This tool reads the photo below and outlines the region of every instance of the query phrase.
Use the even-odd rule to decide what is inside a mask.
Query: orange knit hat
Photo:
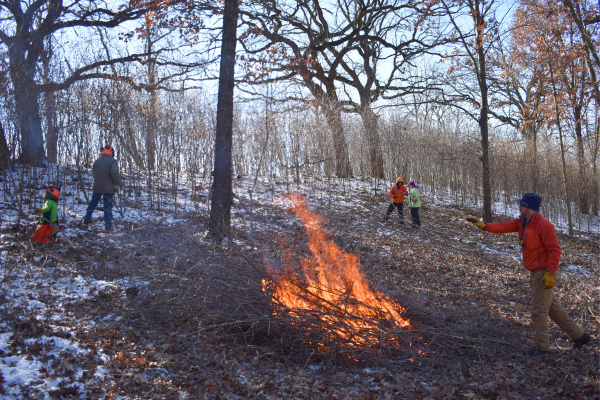
[[[107,145],[103,147],[101,151],[101,154],[104,155],[114,156],[114,149],[111,145]]]

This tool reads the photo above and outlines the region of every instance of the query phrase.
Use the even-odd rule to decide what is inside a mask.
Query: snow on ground
[[[592,272],[586,270],[579,266],[571,265],[570,266],[566,266],[564,269],[565,272],[573,274],[579,274],[587,276]]]
[[[0,393],[3,399],[42,398],[69,394],[79,398],[86,398],[91,390],[102,380],[110,379],[102,365],[109,359],[100,348],[82,348],[74,338],[78,333],[87,332],[101,322],[90,317],[76,318],[66,310],[66,304],[83,301],[107,292],[124,293],[127,287],[146,285],[134,277],[110,281],[97,280],[80,276],[72,264],[65,264],[62,260],[41,255],[30,259],[11,259],[5,249],[0,254],[0,315],[10,315],[20,323],[10,325],[0,319]],[[52,246],[59,247],[59,252],[65,253],[69,251],[71,241],[89,233],[80,225],[88,204],[69,197],[70,187],[64,186],[59,204],[59,222],[67,227],[58,235],[64,239]],[[93,228],[101,230],[96,234],[108,243],[116,243],[127,225],[148,217],[147,212],[138,205],[149,202],[146,194],[135,203],[138,207],[126,209],[126,218],[122,218],[116,208],[114,212],[116,231],[107,237],[102,230],[102,211],[95,211]],[[33,231],[39,216],[27,212],[43,205],[44,186],[40,184],[41,189],[33,192],[34,203],[23,208],[21,224]],[[2,216],[2,228],[10,227],[19,220],[18,211],[5,199],[0,205]],[[0,236],[0,243],[8,245],[14,242],[18,234],[6,229]],[[100,249],[90,245],[87,249],[88,254],[101,253]],[[170,216],[165,219],[165,223],[176,223],[180,219]],[[180,201],[181,209],[190,209],[189,202]],[[35,338],[22,339],[24,331]],[[18,179],[19,173],[12,173],[14,179]],[[9,191],[7,198],[16,198]],[[85,365],[94,365],[89,371]],[[40,170],[38,175],[42,175],[46,170]]]
[[[27,397],[44,398],[61,395],[71,395],[78,398],[87,398],[101,382],[112,379],[104,365],[110,358],[97,346],[82,347],[81,342],[73,339],[82,332],[88,332],[111,316],[77,318],[66,309],[67,304],[88,300],[103,293],[124,293],[128,287],[146,285],[133,277],[108,281],[82,277],[74,266],[58,258],[39,256],[32,259],[10,258],[7,250],[0,250],[0,315],[11,315],[13,323],[9,325],[5,320],[0,320],[0,395],[6,399],[18,399]],[[93,227],[99,238],[104,238],[106,243],[116,245],[130,225],[146,219],[160,219],[161,223],[173,225],[186,222],[185,213],[207,214],[209,205],[206,189],[196,193],[182,183],[175,203],[171,198],[162,199],[162,211],[151,211],[150,203],[158,200],[143,191],[137,193],[124,185],[119,201],[125,217],[121,216],[118,210],[113,211],[116,231],[108,236],[102,231],[102,211],[95,211]],[[269,180],[261,181],[251,196],[255,204],[270,204],[285,209],[292,203],[283,196],[289,190],[304,193],[313,205],[350,208],[354,207],[379,219],[375,213],[384,213],[387,206],[388,183],[380,182],[376,187],[384,200],[375,205],[377,211],[349,200],[347,192],[372,196],[375,184],[370,181],[352,180],[339,182],[335,180],[311,184],[273,185]],[[18,221],[29,229],[34,229],[38,216],[30,213],[35,207],[42,207],[43,180],[50,181],[46,170],[39,170],[40,181],[28,186],[37,187],[31,194],[32,200],[29,204],[23,201],[23,214],[7,200],[16,198],[11,189],[19,185],[4,183],[4,199],[0,201],[3,232],[0,237],[0,242],[7,247],[16,241],[18,234],[8,229]],[[80,224],[88,204],[76,187],[76,183],[64,186],[59,207],[60,223],[67,227],[61,234],[64,240],[55,244],[63,254],[68,252],[72,242],[90,233]],[[253,186],[253,178],[234,182],[235,199],[232,214],[232,222],[249,230],[251,219],[255,230],[275,231],[278,225],[265,216],[260,220],[254,219],[260,211],[250,206],[250,191]],[[480,246],[484,251],[501,256],[519,258],[518,249],[489,243]],[[428,195],[427,188],[422,188],[423,204],[456,204],[457,200],[446,194]],[[564,268],[565,273],[587,275],[591,272],[577,265],[569,265]],[[375,227],[378,236],[394,237],[399,234],[384,225]],[[74,171],[65,167],[61,174],[66,182],[74,181]],[[475,239],[458,237],[448,230],[451,239],[455,242],[469,243]],[[205,232],[194,232],[193,236],[200,242],[204,241]],[[99,254],[102,250],[90,244],[86,252]],[[424,215],[424,229],[433,229]],[[17,181],[20,173],[14,172],[10,179]],[[421,241],[420,237],[411,234],[411,241]],[[380,256],[391,257],[390,253],[380,252]],[[503,210],[512,215],[519,211]],[[29,337],[23,340],[23,332],[27,332]],[[86,173],[85,178],[89,183],[92,179]],[[405,222],[409,217],[409,212],[405,211]],[[599,223],[594,223],[597,234]],[[332,187],[345,189],[334,191]]]
[[[494,249],[490,248],[484,245],[481,246],[482,250],[483,250],[490,253],[502,256],[510,257],[516,259],[521,259],[520,253],[517,257],[515,254],[513,254],[503,251],[501,251]]]
[[[90,361],[105,363],[109,358],[100,349],[93,351],[80,347],[79,343],[71,339],[79,332],[87,331],[98,322],[87,318],[77,319],[65,310],[65,305],[70,302],[82,301],[104,291],[128,287],[129,283],[124,281],[109,282],[84,278],[80,275],[59,266],[53,267],[46,265],[40,260],[34,260],[30,263],[20,262],[13,265],[3,257],[0,274],[3,278],[0,284],[0,290],[3,300],[0,309],[0,314],[18,312],[20,324],[9,326],[4,322],[0,323],[0,370],[4,399],[19,399],[31,395],[37,398],[44,398],[60,390],[86,399],[86,390],[80,381],[85,377],[86,385],[93,385],[99,379],[104,379],[106,374],[104,368],[100,367],[88,372],[83,366]],[[34,331],[35,338],[22,339],[22,330]],[[66,357],[72,359],[71,366],[66,372],[62,361]]]

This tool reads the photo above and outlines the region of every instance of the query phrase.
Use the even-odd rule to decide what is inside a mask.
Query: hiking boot
[[[581,338],[580,338],[573,343],[573,349],[581,349],[583,345],[587,344],[591,339],[591,337],[588,333],[584,333]]]
[[[113,230],[112,226],[105,226],[105,230],[108,234],[108,232],[113,232]]]
[[[540,349],[536,347],[531,347],[533,348],[524,348],[520,350],[522,355],[529,356],[544,356],[551,353],[549,352],[551,351],[545,351]]]

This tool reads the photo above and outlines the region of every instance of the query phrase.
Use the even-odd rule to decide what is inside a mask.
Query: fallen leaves
[[[598,341],[579,352],[569,351],[570,341],[555,325],[550,326],[556,354],[545,359],[528,359],[517,355],[519,345],[531,339],[527,275],[516,258],[519,254],[513,237],[503,235],[490,239],[461,221],[463,211],[435,205],[422,210],[423,228],[419,233],[395,224],[378,225],[374,213],[361,206],[383,207],[367,195],[349,207],[330,207],[315,200],[312,206],[329,219],[326,227],[342,250],[359,255],[367,280],[409,308],[422,330],[423,340],[407,357],[381,360],[378,366],[338,364],[313,356],[302,359],[294,358],[288,349],[274,349],[264,336],[235,341],[220,332],[199,336],[200,318],[185,313],[185,298],[200,302],[204,291],[185,290],[195,271],[205,267],[215,268],[224,260],[212,246],[195,238],[188,241],[190,228],[202,232],[208,221],[193,214],[188,222],[168,227],[152,224],[129,231],[120,238],[120,245],[96,243],[95,252],[86,252],[86,237],[74,239],[76,247],[56,255],[58,265],[69,261],[85,276],[111,281],[124,276],[153,276],[148,288],[132,293],[139,285],[98,287],[89,300],[71,299],[66,307],[73,316],[54,320],[51,327],[30,316],[25,308],[12,307],[2,311],[2,319],[18,332],[0,353],[0,358],[17,355],[43,361],[50,347],[41,337],[70,338],[89,352],[76,356],[51,357],[35,371],[46,376],[61,373],[82,384],[91,397],[170,398],[278,399],[283,398],[406,399],[482,399],[559,398],[596,399],[598,394]],[[589,288],[589,282],[599,282],[597,242],[560,236],[564,265],[577,265],[591,273],[583,279],[574,272],[562,274],[556,283],[561,301],[596,339],[599,335],[597,293]],[[268,202],[256,203],[254,242],[267,252],[275,231],[301,254],[307,243],[298,224]],[[234,239],[244,245],[248,239],[243,213],[234,214]],[[72,386],[64,385],[51,391],[54,396],[74,396]],[[96,326],[75,328],[71,325],[76,318],[93,320]],[[53,296],[34,297],[38,301],[49,305]],[[22,254],[31,266],[38,254]],[[193,260],[174,268],[173,259]],[[273,255],[286,257],[281,248],[273,248]],[[0,372],[0,391],[3,395],[5,377]],[[4,275],[2,286],[16,282]],[[62,269],[56,273],[71,278],[71,272]],[[156,301],[159,294],[164,293],[165,303]]]

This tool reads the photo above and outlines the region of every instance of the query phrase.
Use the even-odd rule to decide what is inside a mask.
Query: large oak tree
[[[8,69],[14,96],[17,125],[21,140],[21,149],[20,160],[25,163],[37,163],[46,161],[40,112],[39,95],[42,91],[52,91],[65,88],[77,80],[104,75],[98,72],[98,68],[104,65],[136,59],[135,55],[120,59],[99,60],[76,69],[61,82],[41,84],[36,81],[37,67],[44,53],[47,39],[58,32],[78,27],[85,28],[111,28],[138,18],[144,14],[144,9],[139,7],[131,7],[126,4],[111,3],[95,0],[65,2],[61,0],[1,0],[0,5],[0,42],[7,48],[9,59]]]
[[[377,0],[344,2],[340,1],[325,2],[314,0],[291,3],[263,2],[264,9],[242,12],[242,18],[247,27],[242,43],[251,56],[244,60],[253,69],[249,77],[258,83],[290,79],[299,77],[323,111],[333,136],[336,158],[336,172],[338,177],[346,177],[350,172],[347,147],[342,125],[341,112],[356,113],[361,116],[367,141],[371,176],[384,178],[383,159],[378,130],[378,117],[374,109],[378,101],[402,96],[423,89],[406,84],[408,67],[420,56],[429,52],[443,41],[438,26],[431,23],[436,13],[437,3],[406,0],[383,1]]]

